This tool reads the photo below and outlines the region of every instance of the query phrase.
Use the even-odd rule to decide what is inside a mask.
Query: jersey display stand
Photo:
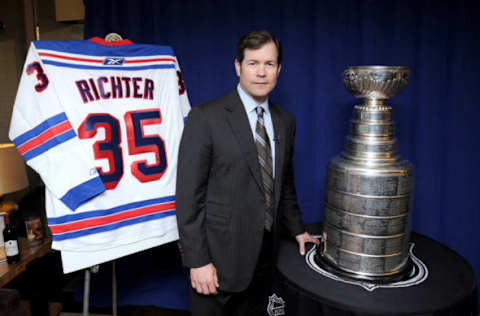
[[[88,269],[84,269],[84,288],[83,307],[83,311],[82,316],[89,316],[89,305],[90,291],[91,273],[97,273],[100,267],[99,264]],[[112,262],[112,315],[117,316],[117,292],[116,271],[116,263],[114,259]]]
[[[96,265],[91,267],[84,270],[84,288],[83,307],[83,311],[82,316],[89,316],[89,306],[90,290],[91,272],[97,273],[101,265]],[[117,316],[117,289],[116,274],[116,270],[115,265],[116,267],[115,259],[112,262],[112,315]],[[120,41],[124,39],[118,34],[116,33],[110,33],[105,36],[105,41],[108,42]]]

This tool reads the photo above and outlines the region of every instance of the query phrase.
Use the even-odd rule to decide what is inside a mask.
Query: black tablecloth
[[[305,261],[305,257],[299,255],[297,243],[293,240],[283,240],[279,246],[279,256],[277,266],[279,276],[274,286],[275,293],[285,301],[285,311],[287,316],[298,315],[424,315],[442,315],[477,316],[478,311],[477,290],[477,284],[475,276],[471,267],[465,259],[453,251],[439,243],[420,234],[411,233],[411,242],[415,243],[414,254],[425,263],[429,271],[429,277],[421,284],[405,288],[379,288],[370,292],[358,286],[336,281],[321,275],[310,268]]]

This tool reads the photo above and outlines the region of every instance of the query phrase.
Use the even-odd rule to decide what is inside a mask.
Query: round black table
[[[425,263],[429,271],[429,277],[421,284],[404,288],[379,288],[370,292],[359,286],[333,280],[314,271],[307,264],[304,256],[299,255],[297,243],[293,240],[282,240],[279,245],[278,260],[277,265],[278,277],[274,285],[274,293],[285,301],[285,315],[333,315],[337,316],[356,315],[394,315],[477,316],[478,311],[477,284],[473,270],[465,259],[447,247],[425,236],[412,232],[410,241],[415,243],[414,254]]]

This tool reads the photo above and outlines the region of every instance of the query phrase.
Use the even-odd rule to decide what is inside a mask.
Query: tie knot
[[[263,107],[259,106],[257,106],[256,109],[257,114],[259,117],[263,117],[264,110]]]

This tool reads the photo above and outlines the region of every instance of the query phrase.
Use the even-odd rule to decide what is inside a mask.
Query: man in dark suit
[[[269,101],[267,96],[275,86],[281,67],[281,49],[279,41],[270,33],[263,31],[253,31],[242,37],[238,44],[235,66],[239,81],[237,88],[225,96],[192,108],[187,119],[180,147],[176,191],[177,217],[184,265],[190,269],[192,315],[265,315],[271,286],[274,251],[279,230],[284,227],[291,236],[297,239],[302,256],[305,251],[305,242],[319,242],[305,231],[298,206],[292,167],[292,157],[294,149],[295,118]]]

